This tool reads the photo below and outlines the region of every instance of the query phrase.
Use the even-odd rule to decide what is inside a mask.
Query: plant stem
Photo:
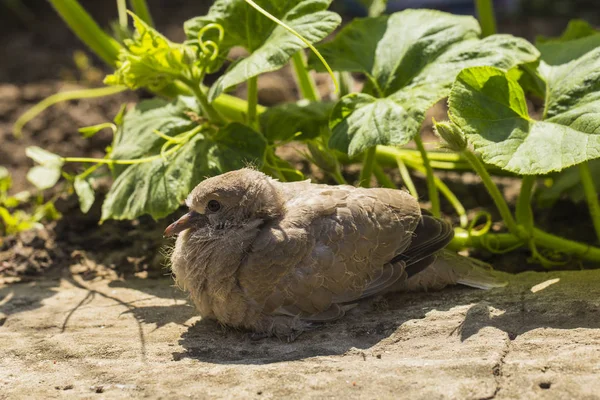
[[[581,181],[584,191],[590,214],[596,234],[597,239],[600,239],[600,205],[598,200],[598,196],[591,172],[587,160],[579,165],[579,169]]]
[[[485,37],[492,35],[496,33],[496,22],[494,13],[493,0],[475,0],[475,4],[478,17],[481,26],[482,32],[482,36]]]
[[[536,243],[544,247],[555,250],[568,254],[575,255],[583,259],[591,261],[600,262],[600,248],[570,240],[553,235],[534,227],[533,232],[533,237]]]
[[[258,93],[258,77],[255,76],[247,80],[247,111],[248,125],[255,129],[257,128],[257,115]]]
[[[434,174],[426,151],[419,133],[413,138],[416,144],[421,156],[425,170],[427,184],[429,197],[431,204],[431,210],[432,214],[436,217],[441,217],[441,212],[439,195],[435,183]]]
[[[103,31],[79,3],[77,0],[49,0],[53,7],[63,20],[81,41],[82,41],[95,53],[109,65],[114,67],[118,58],[118,54],[121,46],[117,41]]]
[[[419,198],[418,192],[416,188],[408,170],[404,162],[401,157],[396,157],[398,168],[404,183],[413,197],[417,199]]]
[[[127,29],[128,24],[127,7],[126,0],[117,0],[117,4],[118,18],[119,24],[122,29]]]
[[[22,137],[22,129],[25,125],[39,114],[51,106],[57,103],[69,100],[78,99],[101,97],[116,94],[124,91],[128,88],[120,86],[109,86],[98,88],[77,90],[57,93],[46,98],[29,109],[19,117],[13,126],[13,132],[16,137]]]
[[[484,235],[470,235],[469,232],[461,228],[456,228],[455,230],[454,237],[448,247],[449,249],[457,251],[463,250],[469,248],[489,249],[491,243],[494,243],[496,249],[501,252],[504,249],[514,248],[516,246],[523,243],[523,240],[516,236],[510,233],[500,233],[496,234],[492,233],[487,233]]]
[[[336,72],[339,83],[339,93],[337,96],[338,99],[348,94],[352,93],[354,85],[354,79],[350,72],[344,71]]]
[[[295,73],[297,83],[302,97],[310,101],[320,101],[321,97],[318,91],[313,78],[307,68],[306,59],[305,55],[303,51],[299,51],[292,56],[292,63]],[[347,183],[341,173],[341,169],[339,164],[339,160],[335,157],[331,157],[333,165],[326,169],[322,168],[322,169],[334,178],[338,184],[347,184]],[[327,127],[321,129],[321,135],[324,151],[328,151],[330,150],[327,144],[329,135],[329,131]],[[313,147],[309,145],[309,149],[314,158],[317,158]]]
[[[188,80],[180,79],[181,81],[185,83],[188,88],[192,91],[198,101],[203,112],[206,117],[212,122],[216,123],[220,123],[225,122],[221,116],[212,106],[208,101],[206,95],[200,86],[200,85]]]
[[[367,149],[364,155],[363,163],[362,168],[359,179],[359,185],[366,188],[370,187],[370,182],[372,174],[375,161],[376,146],[374,146],[368,149]]]
[[[212,102],[212,105],[218,113],[228,120],[244,123],[247,118],[247,102],[244,100],[230,95],[222,94]],[[259,115],[266,111],[266,107],[257,104],[257,115]]]
[[[482,180],[482,181],[488,192],[491,196],[509,232],[518,237],[520,237],[520,233],[512,214],[507,204],[498,188],[491,179],[491,178],[482,161],[473,153],[468,149],[462,152],[462,153]]]
[[[453,192],[449,188],[441,179],[434,175],[434,183],[437,188],[442,195],[448,200],[455,210],[459,216],[460,226],[464,228],[468,226],[468,219],[465,208]],[[414,164],[407,162],[411,167],[425,174],[425,168],[418,164]]]
[[[533,212],[531,208],[531,199],[536,179],[536,175],[524,175],[522,179],[520,192],[516,206],[516,211],[515,215],[517,224],[524,226],[528,234],[533,234],[534,222]]]
[[[149,10],[146,0],[129,0],[129,2],[133,12],[147,24],[152,27],[154,27],[153,19]]]
[[[307,69],[306,59],[304,51],[300,50],[292,56],[292,64],[299,89],[302,97],[312,101],[320,101],[320,96],[317,90],[314,80]]]
[[[347,182],[341,173],[338,167],[334,171],[328,172],[332,178],[336,181],[336,183],[340,185],[344,185],[348,183]]]
[[[382,187],[393,189],[397,189],[397,187],[394,183],[389,177],[377,163],[374,163],[373,172],[377,180]]]

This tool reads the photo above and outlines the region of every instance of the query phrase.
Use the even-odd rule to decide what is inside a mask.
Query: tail
[[[448,285],[459,284],[481,289],[489,289],[507,286],[507,282],[495,275],[493,271],[489,265],[481,261],[471,258],[462,256],[448,250],[440,250],[436,255],[436,259],[432,264],[422,271],[409,278],[406,282],[406,290],[412,291],[423,290],[440,290]]]

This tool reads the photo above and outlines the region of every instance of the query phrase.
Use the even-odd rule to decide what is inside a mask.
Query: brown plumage
[[[202,317],[215,319],[226,325],[249,329],[261,334],[292,338],[316,322],[330,321],[342,317],[351,304],[368,297],[392,291],[440,289],[449,284],[461,283],[482,288],[502,286],[491,274],[468,259],[441,250],[452,239],[453,229],[447,222],[422,213],[416,200],[404,191],[387,189],[371,189],[313,184],[309,182],[281,183],[255,170],[242,169],[205,180],[193,190],[186,202],[191,211],[166,229],[165,235],[179,234],[171,260],[177,284],[188,290]]]

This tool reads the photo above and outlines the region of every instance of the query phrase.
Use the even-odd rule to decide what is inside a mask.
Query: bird
[[[361,300],[396,291],[439,290],[450,284],[461,284],[483,289],[500,287],[506,284],[479,263],[444,249],[454,236],[451,224],[422,210],[417,200],[404,190],[381,188],[359,188],[348,185],[330,185],[313,183],[309,180],[297,182],[281,182],[253,168],[244,168],[205,179],[194,188],[185,201],[190,211],[167,227],[164,233],[165,237],[178,235],[169,261],[176,284],[188,293],[202,317],[216,320],[223,325],[248,331],[256,338],[273,336],[290,341],[306,331],[341,317]]]

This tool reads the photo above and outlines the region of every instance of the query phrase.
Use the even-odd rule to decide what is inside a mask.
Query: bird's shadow
[[[216,364],[266,364],[303,359],[318,356],[338,355],[370,349],[386,339],[402,340],[400,328],[410,320],[424,319],[430,311],[447,311],[462,305],[465,311],[462,323],[450,332],[448,336],[457,335],[463,342],[487,326],[504,331],[511,340],[534,329],[541,328],[569,329],[582,328],[600,329],[600,304],[596,299],[600,297],[573,291],[568,282],[551,286],[539,293],[531,293],[531,285],[520,284],[514,281],[508,288],[485,291],[461,287],[456,287],[433,293],[410,293],[392,294],[378,300],[362,303],[337,322],[326,324],[312,331],[305,332],[291,344],[273,337],[254,341],[248,333],[225,328],[211,320],[199,320],[187,329],[178,342],[185,351],[172,353],[174,361],[189,358]],[[540,281],[548,279],[542,275]],[[600,288],[595,293],[600,295]]]

